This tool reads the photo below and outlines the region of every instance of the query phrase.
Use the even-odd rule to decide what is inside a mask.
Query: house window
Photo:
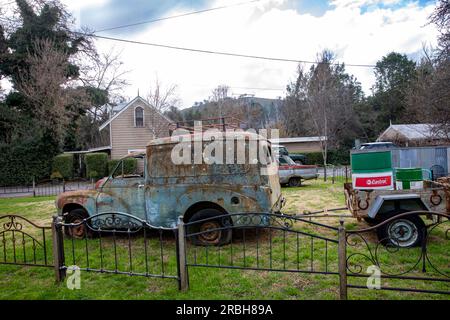
[[[135,108],[135,127],[144,127],[144,111],[142,107],[139,107]]]

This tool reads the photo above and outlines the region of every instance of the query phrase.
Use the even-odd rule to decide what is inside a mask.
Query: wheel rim
[[[200,227],[200,232],[203,232],[199,235],[199,239],[202,243],[209,244],[217,244],[219,241],[221,237],[221,230],[211,231],[213,232],[207,232],[208,230],[221,228],[219,223],[215,221],[210,221],[212,222],[207,222],[202,224]]]
[[[413,245],[418,240],[419,234],[417,226],[412,222],[408,220],[404,219],[399,219],[391,223],[388,228],[388,235],[391,242],[395,245],[399,247],[409,247]]]
[[[81,223],[81,224],[77,226],[69,227],[69,232],[72,237],[76,238],[80,238],[84,237],[85,233],[85,226],[82,222],[84,221],[81,219],[76,219],[70,223],[76,224]]]

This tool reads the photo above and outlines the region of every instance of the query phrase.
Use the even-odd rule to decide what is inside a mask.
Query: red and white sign
[[[393,189],[393,172],[381,172],[379,173],[360,173],[352,175],[353,189],[384,189],[386,190]]]

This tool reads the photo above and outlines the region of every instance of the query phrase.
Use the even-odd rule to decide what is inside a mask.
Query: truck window
[[[223,164],[214,164],[208,165],[203,162],[202,164],[193,164],[194,154],[194,148],[191,148],[191,164],[174,164],[171,159],[171,153],[174,145],[172,144],[153,146],[151,148],[150,154],[147,165],[149,177],[157,178],[180,177],[206,176],[244,174],[248,172],[251,167],[258,167],[258,164],[252,165],[248,164],[248,158],[249,154],[248,149],[248,142],[245,145],[246,160],[244,164],[239,164],[236,149],[237,151],[237,142],[235,142],[234,149],[234,159],[232,164],[226,164],[226,147],[224,142],[224,154]]]
[[[137,165],[134,167],[130,167],[130,164],[125,162],[126,159],[122,159],[124,160],[120,160],[117,166],[111,175],[113,179],[128,178],[132,178],[141,177],[144,175],[140,172],[139,167],[139,160],[141,160],[142,159],[137,159]]]

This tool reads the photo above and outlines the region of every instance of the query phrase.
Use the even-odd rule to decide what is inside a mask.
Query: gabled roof
[[[431,124],[398,124],[396,125],[390,125],[379,137],[376,141],[380,141],[386,133],[392,130],[400,134],[409,140],[413,140],[428,139],[433,138],[437,139],[441,138],[433,131],[435,125]]]
[[[102,130],[118,117],[134,103],[137,101],[139,101],[144,105],[150,108],[155,112],[158,112],[163,117],[170,123],[174,122],[168,118],[164,115],[151,106],[146,100],[139,96],[138,96],[134,98],[134,99],[127,103],[123,103],[116,105],[118,106],[113,107],[113,111],[116,112],[113,116],[99,127],[99,131],[101,131]]]

